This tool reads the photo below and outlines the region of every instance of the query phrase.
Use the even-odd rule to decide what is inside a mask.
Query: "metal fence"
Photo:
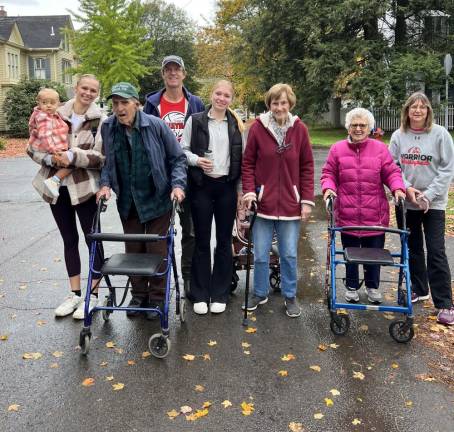
[[[379,127],[385,131],[394,131],[400,127],[400,110],[396,109],[377,108],[372,110],[373,115],[374,115],[377,127]],[[435,108],[434,111],[435,123],[440,125],[445,126],[445,108]],[[448,130],[454,130],[454,105],[449,105],[448,110]]]

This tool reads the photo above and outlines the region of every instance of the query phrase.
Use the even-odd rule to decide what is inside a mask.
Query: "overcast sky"
[[[23,16],[34,15],[61,15],[68,14],[67,9],[78,11],[79,0],[0,0],[0,5],[4,6],[8,16],[15,16],[19,15]],[[214,16],[215,0],[164,0],[169,3],[173,3],[178,6],[186,10],[190,16],[197,22],[202,25],[206,24],[206,20],[212,20]]]

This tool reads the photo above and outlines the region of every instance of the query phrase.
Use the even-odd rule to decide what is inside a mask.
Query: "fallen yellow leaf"
[[[87,387],[92,386],[96,383],[95,382],[94,378],[89,377],[89,378],[84,379],[82,383],[82,386]]]
[[[361,420],[360,420],[356,418],[352,421],[353,426],[354,425],[358,425],[361,424]]]
[[[179,413],[174,409],[172,410],[168,412],[167,411],[167,416],[171,419],[173,419],[179,415]]]
[[[250,319],[252,322],[256,322],[257,320],[258,319],[254,316],[250,317]]]
[[[200,418],[205,416],[208,415],[209,412],[207,408],[200,410],[196,410],[195,416],[197,417],[195,418]]]
[[[59,358],[63,356],[63,352],[59,351],[56,351],[52,353],[53,356],[57,358]]]
[[[278,373],[281,377],[285,377],[288,376],[288,371],[286,370],[282,370],[278,371]]]
[[[124,385],[126,384],[118,382],[120,383],[112,384],[112,387],[115,392],[116,391],[121,390],[126,386]]]
[[[328,348],[328,346],[324,344],[319,344],[318,347],[319,350],[322,351],[322,352],[327,350]]]
[[[310,369],[317,372],[320,372],[321,370],[320,366],[316,365],[312,365],[311,367],[310,365]]]
[[[114,350],[117,354],[121,354],[123,353],[123,349],[121,348],[119,348],[115,347]]]
[[[209,346],[213,346],[217,345],[217,342],[213,340],[211,340],[207,343]]]
[[[106,379],[106,381],[113,381],[114,380],[114,376],[108,376],[104,379]]]
[[[242,342],[242,344],[241,344],[243,348],[248,348],[252,345],[246,342]]]
[[[8,335],[0,335],[0,340],[3,341],[7,341],[8,339]]]
[[[331,347],[329,348],[336,349],[341,345],[339,345],[335,343],[331,343],[329,346]]]
[[[333,396],[337,396],[341,394],[340,393],[337,389],[331,389],[330,392]]]
[[[50,368],[54,369],[59,367],[59,364],[57,363],[52,363],[51,365],[50,363]]]
[[[250,355],[250,351],[246,350],[242,352],[246,355]]]
[[[25,290],[27,287],[27,285],[25,284],[23,284],[19,286],[20,291],[21,290]]]
[[[186,360],[187,361],[193,361],[195,359],[195,355],[189,354],[187,354],[182,357],[182,358]]]
[[[248,416],[251,415],[254,410],[254,404],[252,403],[248,403],[244,401],[241,404],[242,413],[244,416]]]
[[[142,354],[142,358],[144,359],[151,356],[151,353],[148,351],[144,351]]]
[[[437,320],[437,316],[435,315],[431,315],[427,317],[429,320],[435,321]]]
[[[38,320],[37,323],[38,326],[42,326],[48,323],[44,320]]]
[[[202,408],[209,408],[212,404],[212,402],[211,401],[207,401],[203,403]]]
[[[290,353],[288,354],[287,354],[282,357],[281,358],[282,361],[287,361],[285,362],[289,361],[297,359],[296,358],[296,356]]]
[[[15,412],[19,411],[20,405],[18,404],[10,404],[8,408],[8,412]]]
[[[102,362],[101,362],[99,366],[104,367],[106,367],[108,364],[108,362],[104,361]]]
[[[24,353],[22,357],[24,358],[22,359],[27,359],[36,360],[40,359],[42,356],[42,354],[38,352],[31,352],[29,353]]]
[[[365,376],[363,373],[359,372],[353,371],[353,378],[361,380],[364,380]]]
[[[180,412],[184,414],[191,412],[192,412],[192,408],[189,406],[184,406],[180,407]]]
[[[383,315],[385,319],[389,320],[393,320],[395,319],[395,315],[393,313],[389,312],[384,312]]]
[[[314,415],[314,419],[319,420],[320,420],[325,416],[321,413],[315,413]]]
[[[304,431],[302,423],[292,422],[290,423],[289,423],[288,427],[291,432],[302,432]]]
[[[362,324],[359,328],[359,330],[364,331],[368,331],[368,325],[363,324],[363,326]]]
[[[413,402],[411,400],[407,400],[406,402],[405,400],[405,406],[409,408],[411,408],[413,406]]]
[[[257,329],[253,327],[249,327],[244,331],[247,333],[252,334],[257,332]]]
[[[205,390],[205,387],[201,385],[196,385],[195,387],[195,391],[202,392]]]
[[[430,375],[426,374],[419,374],[415,377],[419,380],[427,382],[431,382],[436,381],[436,379]]]
[[[392,363],[391,366],[391,368],[396,369],[400,368],[398,367],[400,366],[396,363]]]
[[[232,406],[232,403],[228,400],[224,400],[221,404],[225,407],[223,408],[227,408]]]
[[[210,355],[208,354],[203,354],[203,360],[208,361],[212,360],[211,359]]]
[[[112,341],[107,342],[105,345],[107,348],[114,348],[116,345],[116,343]]]
[[[133,360],[129,360],[128,359],[127,364],[131,366],[136,364],[137,363]]]
[[[330,407],[334,405],[333,401],[329,398],[324,398],[324,402],[325,401],[327,407]]]

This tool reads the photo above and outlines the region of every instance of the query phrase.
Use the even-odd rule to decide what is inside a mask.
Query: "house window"
[[[9,52],[7,53],[8,71],[8,77],[14,79],[19,79],[19,55],[14,53]]]
[[[44,58],[35,58],[34,61],[34,78],[37,79],[46,79],[46,59]]]
[[[67,84],[71,85],[72,83],[72,75],[70,71],[71,66],[71,62],[67,60],[62,60],[62,78],[64,83]]]
[[[64,51],[69,52],[69,38],[67,34],[65,32],[63,35],[62,43],[62,47]]]

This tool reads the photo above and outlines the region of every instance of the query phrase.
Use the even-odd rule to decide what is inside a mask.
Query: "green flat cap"
[[[137,91],[135,87],[131,84],[127,82],[120,82],[115,84],[114,84],[111,89],[111,93],[107,98],[107,100],[113,97],[114,96],[119,96],[126,99],[132,98],[139,99],[139,96]]]

